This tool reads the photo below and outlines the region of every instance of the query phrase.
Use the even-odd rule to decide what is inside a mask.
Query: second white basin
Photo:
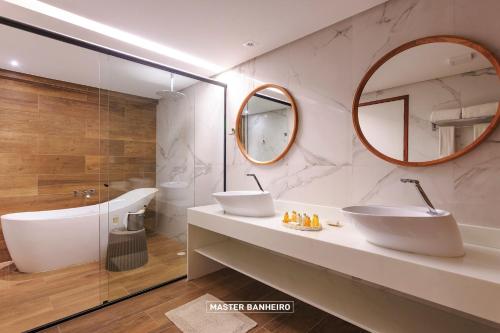
[[[465,255],[462,239],[456,221],[450,213],[442,210],[437,210],[439,215],[431,215],[427,213],[427,208],[410,206],[404,207],[378,206],[354,206],[342,208],[343,213],[353,221],[356,227],[366,238],[369,242],[383,247],[410,252],[435,256],[452,257],[459,257]]]
[[[216,200],[222,207],[226,213],[242,216],[255,217],[269,217],[275,215],[274,203],[270,193],[267,191],[229,191],[225,192],[221,192],[213,193],[213,195]]]

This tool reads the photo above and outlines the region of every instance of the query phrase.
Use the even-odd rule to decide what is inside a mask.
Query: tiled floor
[[[0,272],[0,332],[10,333],[23,331],[69,315],[100,304],[105,300],[109,300],[132,293],[185,274],[186,270],[186,256],[177,256],[178,252],[184,250],[184,245],[160,235],[148,236],[149,262],[141,268],[124,272],[108,272],[97,262],[43,273],[29,274],[12,271],[5,268]]]
[[[108,307],[44,331],[46,333],[77,333],[82,332],[102,333],[121,332],[134,333],[180,332],[165,316],[165,312],[175,308],[208,292],[224,301],[241,300],[294,300],[293,298],[274,289],[230,269],[225,269],[205,277],[191,281],[183,280]],[[297,332],[360,333],[365,331],[324,312],[302,302],[295,300],[295,314],[246,314],[259,324],[251,331],[256,333],[283,332]]]

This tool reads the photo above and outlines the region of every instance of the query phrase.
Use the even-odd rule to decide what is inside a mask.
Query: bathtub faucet
[[[96,192],[96,190],[94,189],[86,189],[81,191],[75,190],[73,191],[74,197],[78,197],[79,196],[83,197],[87,199],[91,198]]]

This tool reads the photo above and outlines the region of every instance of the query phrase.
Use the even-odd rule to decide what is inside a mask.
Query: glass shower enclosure
[[[0,309],[0,331],[23,331],[55,321],[85,310],[128,297],[185,276],[186,272],[186,253],[187,208],[212,203],[211,192],[224,190],[224,138],[225,84],[91,45],[0,17],[0,36],[3,46],[0,52],[0,208],[2,230],[0,241],[0,304],[9,304]]]
[[[108,299],[115,299],[146,288],[184,275],[186,271],[185,245],[186,241],[186,209],[194,206],[195,162],[194,124],[195,116],[195,92],[190,87],[197,84],[197,80],[122,59],[107,57],[101,63],[101,85],[107,88],[100,91],[101,111],[101,148],[106,158],[101,161],[104,172],[102,178],[107,214],[104,218],[106,229],[101,231],[101,247],[103,255],[101,262],[106,273]],[[131,206],[123,210],[123,202],[130,202]]]

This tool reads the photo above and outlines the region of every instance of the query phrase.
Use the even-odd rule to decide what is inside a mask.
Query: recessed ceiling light
[[[17,60],[12,60],[9,62],[12,67],[19,67],[20,64],[19,63]]]
[[[256,46],[258,44],[254,41],[250,40],[248,41],[244,43],[243,42],[243,46],[251,48]]]
[[[51,17],[80,27],[118,40],[147,50],[159,54],[217,73],[221,72],[224,69],[215,64],[198,57],[139,36],[87,18],[37,0],[4,0],[7,2]]]

